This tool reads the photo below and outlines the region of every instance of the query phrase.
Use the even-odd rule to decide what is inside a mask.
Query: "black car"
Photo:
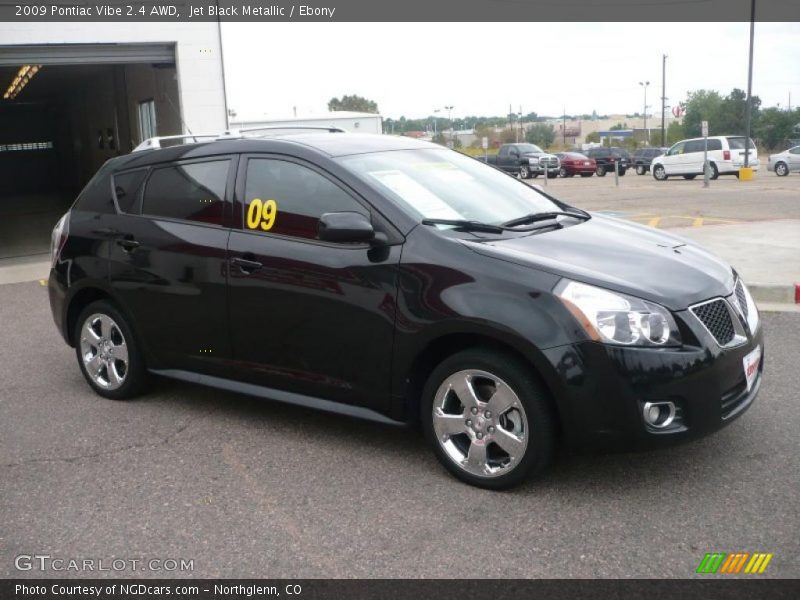
[[[660,446],[706,434],[726,425],[752,404],[761,383],[763,341],[758,312],[745,286],[731,267],[698,247],[663,232],[575,208],[487,165],[440,146],[400,137],[338,133],[308,133],[292,136],[217,140],[142,151],[110,160],[101,168],[54,230],[48,292],[54,319],[90,386],[101,396],[122,401],[143,393],[154,374],[391,424],[420,424],[440,462],[462,481],[489,488],[508,487],[545,468],[560,440],[575,448]]]
[[[640,148],[635,151],[631,159],[632,165],[635,168],[637,175],[643,175],[650,171],[651,163],[653,159],[666,153],[669,148]]]
[[[620,176],[624,176],[630,164],[630,156],[628,152],[623,149],[615,147],[597,147],[588,149],[585,153],[589,158],[593,158],[596,162],[596,174],[601,177],[606,175],[607,173],[615,171],[615,163],[618,163],[618,172]]]

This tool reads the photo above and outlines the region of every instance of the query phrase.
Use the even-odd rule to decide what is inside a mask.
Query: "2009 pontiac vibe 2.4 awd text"
[[[107,161],[53,230],[49,293],[54,320],[93,390],[110,399],[128,399],[142,392],[152,374],[385,422],[420,423],[437,457],[452,474],[468,483],[489,488],[509,487],[546,468],[559,440],[573,447],[654,447],[697,437],[723,427],[750,406],[759,390],[763,363],[759,313],[744,283],[729,265],[689,242],[662,232],[575,208],[485,164],[439,146],[400,137],[325,132],[288,135],[227,134],[210,141],[161,148],[158,138],[142,145],[145,149]]]

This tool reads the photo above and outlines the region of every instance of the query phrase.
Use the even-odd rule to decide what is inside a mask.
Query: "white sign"
[[[703,138],[708,136],[708,121],[703,121],[701,122],[702,134]]]
[[[482,136],[482,147],[484,150],[488,149],[488,137],[484,136],[483,138]]]

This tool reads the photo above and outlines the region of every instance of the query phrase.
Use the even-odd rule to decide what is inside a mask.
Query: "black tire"
[[[653,165],[652,169],[652,174],[654,178],[658,181],[667,181],[668,177],[664,168],[663,165],[658,164],[654,166]]]
[[[636,174],[640,176],[645,174],[646,172],[646,170],[644,166],[642,165],[637,165],[636,168]]]
[[[521,165],[520,168],[519,175],[521,179],[527,179],[531,177],[531,175],[530,168],[526,165]]]
[[[579,175],[581,175],[581,177],[592,177],[594,174],[594,172],[583,172]]]
[[[776,175],[781,177],[789,175],[789,169],[787,164],[783,162],[777,162],[775,166],[775,171]]]
[[[603,177],[605,176],[607,172],[605,167],[601,165],[596,167],[596,175],[599,177]]]
[[[683,178],[688,180],[692,180],[695,179],[696,175],[694,174],[690,175],[683,175]]]
[[[560,167],[559,172],[560,177],[565,178],[571,175],[566,171],[567,170],[563,167]]]
[[[711,172],[710,175],[710,179],[712,180],[716,180],[719,176],[719,172],[717,167],[714,163],[710,163]]]
[[[552,462],[556,441],[557,425],[549,394],[527,364],[513,356],[504,352],[486,348],[472,348],[457,353],[447,358],[433,370],[424,388],[421,403],[421,420],[424,433],[438,459],[451,474],[468,484],[489,489],[505,489],[519,484],[528,478],[542,472]],[[500,379],[512,390],[522,405],[527,425],[525,432],[526,446],[521,458],[517,458],[516,463],[510,471],[492,476],[481,476],[468,472],[449,456],[438,439],[434,426],[433,410],[437,392],[444,381],[449,377],[465,370],[480,370]],[[462,408],[468,417],[467,408]]]
[[[625,176],[627,169],[620,169],[619,172],[619,176]]]
[[[115,305],[106,300],[99,300],[88,305],[82,310],[76,322],[74,334],[76,356],[80,369],[90,386],[98,395],[115,400],[127,400],[142,394],[147,388],[149,378],[141,351],[141,347],[129,325],[127,319]],[[125,365],[121,383],[113,389],[102,385],[88,372],[83,352],[87,349],[83,341],[89,338],[83,335],[84,327],[88,320],[97,315],[110,317],[112,327],[107,339],[112,341],[112,347],[118,349],[122,346],[113,344],[121,339],[127,349],[127,364],[120,359],[114,361],[114,373],[118,375],[122,372],[121,363]],[[101,374],[105,368],[105,379],[112,385],[108,370],[110,366],[99,367]],[[88,352],[92,352],[90,343]],[[98,375],[101,381],[103,375]]]

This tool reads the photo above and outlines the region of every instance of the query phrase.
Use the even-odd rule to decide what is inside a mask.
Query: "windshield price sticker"
[[[263,201],[259,198],[255,198],[249,203],[246,222],[247,227],[252,230],[258,230],[269,231],[274,225],[277,215],[278,208],[276,200],[270,199]]]

